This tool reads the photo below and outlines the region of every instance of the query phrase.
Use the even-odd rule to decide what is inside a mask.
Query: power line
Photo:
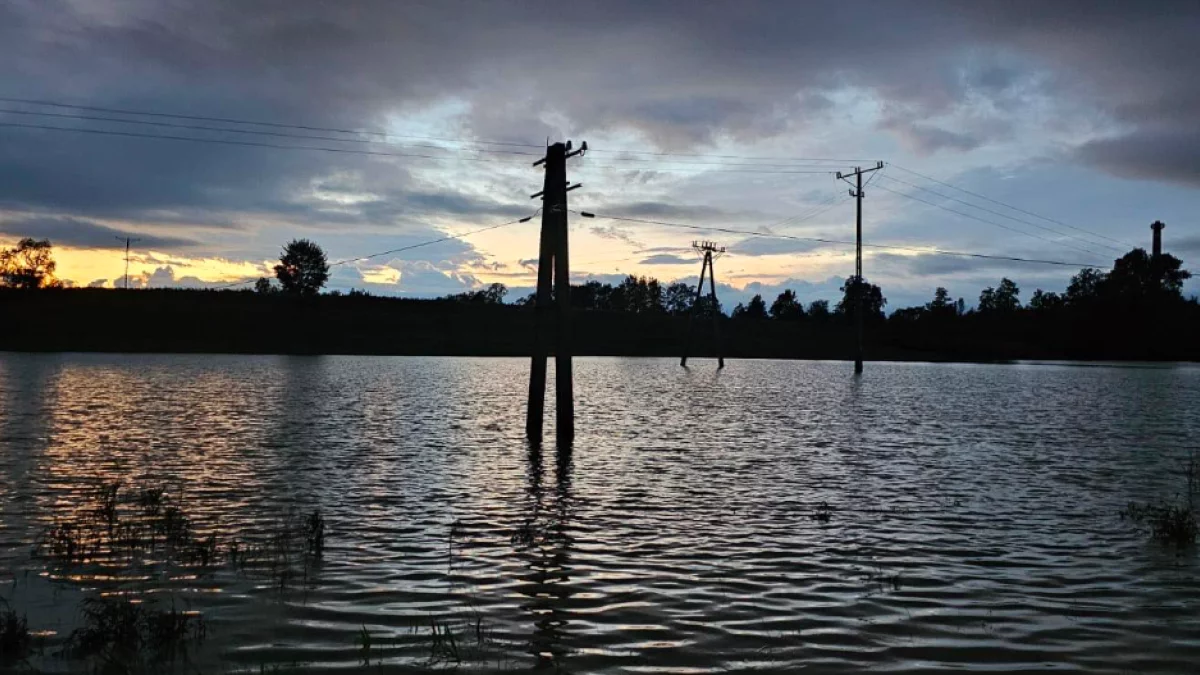
[[[443,156],[417,153],[382,151],[290,144],[277,144],[254,141],[160,134],[153,134],[130,131],[123,131],[4,122],[0,122],[0,127],[79,133],[111,136],[180,141],[285,150],[304,150],[373,156],[400,157],[446,161],[457,160],[506,164],[518,166],[523,163],[493,158],[462,156]],[[798,170],[762,170],[734,168],[710,171],[706,173],[789,174],[832,175],[832,171]],[[655,166],[652,170],[662,172],[681,172],[689,170],[672,167]],[[615,165],[593,165],[597,168],[628,168]]]
[[[4,122],[0,122],[0,127],[46,130],[113,136],[168,140],[187,141],[191,142],[288,150],[307,150],[360,155],[401,157],[438,160],[455,160],[502,163],[514,165],[519,163],[491,158],[471,157],[453,157],[429,155],[416,153],[390,152],[303,145],[288,145],[226,139],[205,138],[160,134],[148,134],[129,131],[108,130],[62,127]]]
[[[529,216],[466,232],[439,238],[397,248],[370,254],[365,256],[340,260],[329,264],[330,268],[354,262],[359,262],[386,255],[403,252],[451,240],[530,221],[542,209],[539,209]],[[221,290],[255,282],[256,278],[244,280],[218,286],[210,287],[210,290]]]
[[[346,134],[452,143],[545,149],[543,144],[504,141],[472,140],[456,138],[402,134],[372,129],[353,129],[325,126],[286,123],[213,116],[193,115],[67,103],[58,101],[9,97],[0,97],[0,102],[60,108],[125,115],[257,126],[271,128]],[[824,158],[778,157],[695,153],[654,152],[650,151],[590,149],[592,152],[630,154],[670,157],[682,157],[755,160],[790,162],[815,162],[848,163],[865,160],[850,158]],[[3,111],[22,114],[56,116],[52,113],[24,111]],[[150,123],[146,121],[99,118],[99,120],[133,123]],[[629,158],[614,158],[615,161],[654,161]],[[254,133],[248,130],[219,129],[236,133]],[[499,152],[494,150],[478,150],[482,152]],[[755,164],[746,166],[766,166]],[[345,141],[351,139],[335,139]]]
[[[542,210],[538,209],[530,216],[454,235],[450,235],[440,238],[398,248],[371,254],[359,257],[341,260],[330,264],[331,267],[355,262],[359,262],[381,256],[398,253],[463,237],[477,234],[529,221]]]
[[[1134,248],[1132,244],[1089,230],[1082,228],[1023,209],[1012,205],[931,177],[890,162],[889,165],[913,175],[976,197],[984,200],[1039,219],[1092,235],[1115,243]]]
[[[378,140],[359,138],[345,138],[245,129],[142,120],[133,120],[99,116],[37,111],[25,111],[0,108],[0,114],[11,114],[91,121],[98,121],[179,129],[220,132],[273,137],[328,141],[343,143],[359,143],[366,144],[382,142]],[[539,153],[499,149],[481,149],[469,151],[530,156],[540,156]],[[446,150],[463,150],[460,148],[448,148],[438,145],[414,143],[407,146]]]
[[[135,120],[101,116],[39,111],[28,111],[0,108],[0,114],[24,115],[88,121],[93,121],[189,130],[229,133],[280,138],[289,138],[347,143],[371,144],[386,141],[387,136],[382,139],[352,138],[345,138],[248,129],[144,120]],[[675,160],[668,163],[686,166],[744,167],[760,169],[782,168],[795,170],[804,165],[713,162],[692,162]],[[517,150],[483,148],[467,150],[475,152],[540,157],[541,153],[528,152]],[[407,143],[407,147],[417,147],[451,151],[462,151],[466,148],[449,148],[438,145],[423,143]],[[658,163],[657,160],[638,158],[613,158],[615,162]],[[615,166],[610,164],[599,164],[596,166]],[[812,171],[812,173],[824,173],[824,171]],[[794,173],[800,171],[788,171]]]
[[[700,153],[680,153],[613,149],[589,149],[590,152],[637,154],[657,156],[671,156],[752,160],[801,162],[821,162],[846,163],[874,161],[860,158],[820,158],[798,157],[761,156]]]
[[[1087,244],[1103,246],[1119,252],[1122,250],[1100,242],[1094,242],[1035,223],[984,207],[976,205],[964,200],[932,190],[928,188],[886,175],[887,180],[893,181],[937,196],[946,199],[995,215],[1023,224],[1056,234],[1060,236],[1075,239]],[[1099,255],[1093,251],[1088,252]]]
[[[774,238],[839,245],[854,246],[856,242],[813,237],[805,237],[782,234],[767,234],[739,229],[693,225],[645,219],[631,218],[591,213],[591,217],[688,229],[692,230]],[[893,245],[873,244],[864,242],[862,246],[887,250],[896,250],[926,254],[932,254],[995,260],[1078,267],[1098,267],[1083,263],[1054,260],[1025,258],[1010,256],[951,251],[939,249],[925,249]],[[589,212],[572,211],[588,217]]]
[[[350,129],[322,126],[291,124],[209,116],[190,115],[73,104],[52,101],[6,97],[0,97],[0,102],[15,103],[131,115],[239,124],[313,131],[354,134],[436,141],[537,148],[541,149],[544,145],[515,142],[453,139],[442,137],[404,135],[368,129]]]
[[[1100,255],[1093,251],[1044,237],[1039,235],[1014,228],[979,217],[969,213],[949,208],[931,201],[927,200],[880,185],[876,188],[904,197],[974,220],[1020,234],[1038,239],[1047,242],[1066,246],[1093,255]]]

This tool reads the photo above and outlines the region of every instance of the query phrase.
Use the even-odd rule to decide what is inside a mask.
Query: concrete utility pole
[[[125,264],[124,287],[127,291],[129,287],[129,270],[130,246],[133,241],[139,241],[139,238],[125,237],[123,238],[118,236],[116,239],[125,241]]]
[[[681,359],[681,366],[686,367],[695,318],[700,310],[706,273],[708,274],[714,331],[719,368],[723,370],[724,364],[720,331],[720,315],[715,286],[715,274],[713,265],[714,257],[719,257],[725,253],[726,249],[710,241],[701,241],[692,243],[693,249],[703,255],[702,269],[696,289],[696,294],[690,316]]]
[[[530,197],[543,199],[537,290],[535,304],[535,331],[527,405],[526,433],[531,442],[540,443],[542,436],[547,363],[547,351],[543,332],[552,303],[557,304],[556,356],[556,434],[559,441],[569,443],[574,436],[573,376],[571,350],[571,316],[568,238],[567,193],[581,185],[569,185],[566,176],[566,159],[583,154],[587,148],[586,142],[573,152],[569,140],[566,144],[556,143],[548,147],[546,157],[535,162],[534,166],[545,164],[544,189]]]
[[[1150,226],[1153,232],[1152,254],[1154,259],[1158,259],[1161,255],[1162,237],[1162,231],[1165,227],[1165,224],[1157,220]]]
[[[850,196],[856,197],[856,247],[855,270],[855,303],[857,340],[855,364],[855,374],[861,374],[863,370],[863,297],[865,290],[862,266],[862,200],[864,196],[862,178],[863,174],[883,169],[883,162],[878,162],[876,166],[865,170],[857,166],[854,171],[847,174],[837,172],[837,178],[851,184],[854,189],[850,190]],[[854,176],[856,181],[852,184],[847,177]]]

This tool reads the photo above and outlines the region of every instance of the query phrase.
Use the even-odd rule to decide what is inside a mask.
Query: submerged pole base
[[[863,361],[860,359],[856,359],[855,363],[854,374],[863,374]]]

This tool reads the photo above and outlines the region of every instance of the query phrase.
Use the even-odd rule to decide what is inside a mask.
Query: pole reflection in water
[[[569,443],[556,447],[555,486],[548,495],[544,482],[545,474],[542,447],[531,442],[528,453],[527,492],[528,513],[523,526],[512,539],[528,570],[523,575],[519,592],[528,599],[522,604],[522,609],[531,615],[534,626],[529,645],[530,652],[536,657],[536,668],[560,667],[569,650],[567,637],[568,613],[567,605],[574,592],[570,585],[570,560],[573,540],[570,533],[572,508],[571,480],[572,462],[572,448]]]

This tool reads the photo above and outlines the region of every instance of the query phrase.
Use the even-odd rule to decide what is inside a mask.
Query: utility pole
[[[116,239],[125,241],[125,263],[124,286],[127,291],[129,287],[129,270],[130,246],[133,241],[139,241],[139,238],[127,237],[122,238],[118,236]]]
[[[720,314],[715,285],[715,274],[713,265],[714,257],[719,257],[725,253],[726,249],[718,246],[713,241],[694,241],[691,247],[703,256],[702,267],[690,316],[680,365],[686,368],[693,330],[694,321],[700,310],[706,273],[708,274],[711,303],[710,308],[713,314],[713,322],[719,368],[723,370],[724,364],[720,331]]]
[[[836,174],[838,179],[846,181],[853,187],[849,194],[856,199],[856,246],[855,269],[855,305],[857,341],[855,363],[855,375],[863,373],[863,296],[865,292],[862,264],[862,202],[864,195],[862,178],[863,174],[883,169],[883,162],[879,161],[874,167],[865,170],[857,166],[853,172],[846,174],[840,172]],[[857,179],[852,183],[849,179],[850,175]]]
[[[533,443],[540,443],[542,435],[547,363],[547,349],[543,333],[552,303],[557,305],[556,338],[556,434],[560,443],[570,443],[574,436],[573,371],[572,366],[570,285],[568,239],[567,193],[581,184],[569,185],[566,176],[566,159],[586,153],[586,142],[572,152],[572,143],[550,145],[544,158],[534,163],[534,167],[545,163],[545,174],[543,190],[530,196],[543,199],[539,253],[538,282],[535,304],[535,331],[527,405],[526,434]]]

